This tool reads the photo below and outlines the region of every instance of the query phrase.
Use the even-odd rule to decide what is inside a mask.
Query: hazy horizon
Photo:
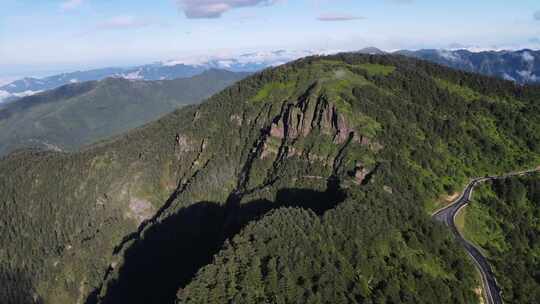
[[[504,1],[478,1],[471,3],[462,0],[449,3],[435,3],[419,0],[352,1],[306,0],[297,1],[289,0],[161,0],[150,3],[139,1],[70,0],[42,1],[38,3],[31,1],[4,0],[0,14],[0,79],[28,76],[43,76],[75,70],[115,66],[130,66],[199,55],[211,56],[224,53],[237,54],[248,52],[279,50],[338,50],[349,51],[373,46],[386,50],[432,48],[503,49],[540,48],[540,4],[530,0],[509,4]]]

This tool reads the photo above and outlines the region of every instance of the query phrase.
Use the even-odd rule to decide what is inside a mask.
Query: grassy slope
[[[98,291],[105,301],[112,295],[122,297],[123,279],[134,296],[141,295],[140,300],[175,276],[187,276],[181,284],[172,283],[173,294],[192,280],[190,272],[183,268],[194,264],[188,257],[195,254],[199,240],[195,225],[180,233],[172,233],[170,242],[158,242],[161,231],[181,229],[183,215],[187,222],[204,215],[208,208],[218,216],[223,213],[232,216],[214,229],[221,232],[225,226],[240,228],[249,220],[265,215],[259,211],[295,204],[319,212],[313,197],[297,189],[319,192],[327,190],[327,181],[338,181],[346,196],[346,201],[320,218],[308,212],[272,213],[268,220],[248,226],[237,238],[258,241],[261,227],[267,227],[275,246],[291,243],[275,253],[262,243],[256,246],[243,241],[226,246],[222,254],[243,257],[250,266],[265,253],[278,260],[290,256],[299,247],[299,257],[308,250],[302,239],[281,237],[285,232],[310,239],[309,244],[333,260],[323,268],[315,268],[313,275],[336,272],[335,291],[345,296],[353,280],[360,280],[362,286],[350,295],[373,300],[427,302],[437,297],[463,303],[475,298],[471,289],[474,270],[443,228],[431,222],[424,210],[444,192],[450,193],[469,176],[500,172],[538,162],[538,147],[528,139],[538,139],[539,113],[535,98],[540,94],[536,88],[517,89],[512,83],[460,73],[426,63],[398,57],[345,56],[306,59],[255,75],[223,91],[198,107],[187,107],[144,127],[73,154],[22,152],[0,161],[0,206],[3,216],[0,224],[9,232],[0,236],[0,259],[6,272],[28,274],[34,288],[46,303],[63,303],[86,297],[100,282],[109,264],[112,268]],[[335,143],[333,139],[336,125],[316,126],[309,134],[283,140],[266,136],[273,122],[293,119],[316,104],[335,109],[361,141]],[[205,295],[211,290],[205,278],[225,276],[224,264],[216,263],[203,270],[180,296]],[[125,242],[120,239],[137,230],[137,221],[130,215],[131,205],[141,201],[150,203],[154,212],[165,205],[151,222]],[[439,78],[476,91],[483,97],[472,102],[438,84]],[[144,275],[148,269],[134,262],[146,257],[144,247],[153,249],[152,268],[173,269],[166,275]],[[356,185],[352,173],[359,162],[374,174],[364,186]],[[208,259],[199,266],[209,263],[222,244],[218,236]],[[240,203],[240,211],[231,212],[221,208],[227,202]],[[246,281],[230,291],[251,290],[252,284]],[[358,273],[342,272],[329,265],[343,265]],[[242,250],[260,249],[261,255],[242,255]],[[284,262],[290,272],[297,275],[302,271]],[[293,293],[304,288],[289,282]],[[308,98],[311,106],[304,107],[298,101]],[[421,290],[436,290],[441,294],[424,294]],[[483,89],[499,97],[490,100]],[[317,196],[316,202],[324,204],[325,196]],[[316,226],[321,232],[312,235],[311,228]],[[124,277],[134,270],[133,281]],[[121,249],[113,254],[113,248],[121,243]],[[184,259],[191,265],[176,264]],[[330,293],[314,296],[328,298]],[[234,267],[246,268],[232,261]]]
[[[0,156],[18,148],[32,146],[70,150],[74,150],[83,145],[121,133],[149,122],[184,105],[197,103],[242,78],[246,74],[214,70],[189,78],[156,82],[133,81],[122,79],[107,79],[102,81],[71,85],[53,91],[19,100],[0,112]]]
[[[502,288],[505,301],[509,303],[533,303],[540,295],[540,281],[536,278],[540,263],[540,247],[537,240],[540,235],[540,227],[538,223],[538,215],[540,215],[540,175],[536,174],[529,177],[517,177],[504,181],[483,185],[475,193],[475,197],[464,218],[464,227],[463,232],[465,237],[480,247],[489,258],[494,268],[495,275]]]

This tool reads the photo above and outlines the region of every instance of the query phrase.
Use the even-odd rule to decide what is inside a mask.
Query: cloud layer
[[[187,18],[195,19],[200,18],[217,18],[221,17],[223,13],[236,8],[264,5],[272,5],[280,0],[177,0],[177,4],[180,9],[183,10]]]
[[[323,14],[316,18],[318,19],[316,20],[328,22],[343,21],[347,21],[358,20],[367,19],[364,17],[359,16],[355,16],[348,14],[341,14],[330,13],[326,14]]]
[[[390,0],[388,1],[396,4],[410,4],[414,3],[414,0]]]
[[[533,15],[533,18],[538,21],[540,21],[540,10],[536,11]]]
[[[20,98],[30,96],[39,93],[43,92],[41,91],[34,91],[28,90],[23,92],[17,93],[10,93],[6,91],[2,90],[0,90],[0,103],[4,102],[12,98]]]
[[[139,28],[149,26],[151,25],[151,23],[137,18],[136,17],[127,15],[128,16],[117,16],[109,19],[97,25],[97,29],[104,30],[126,29],[135,28]]]
[[[79,7],[83,4],[83,0],[66,0],[68,1],[64,1],[61,5],[61,9],[64,11],[67,11],[75,9]]]

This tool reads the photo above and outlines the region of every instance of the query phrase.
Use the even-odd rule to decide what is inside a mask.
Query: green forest
[[[8,103],[0,107],[0,157],[18,149],[35,147],[51,150],[76,151],[81,147],[122,133],[150,122],[182,106],[198,103],[248,75],[247,73],[235,73],[222,70],[211,70],[196,76],[171,80],[152,81],[130,80],[119,78],[108,78],[103,80],[71,84],[22,99],[18,102]]]
[[[540,173],[524,177],[517,177],[494,181],[478,188],[474,195],[473,200],[465,215],[465,225],[463,231],[466,237],[477,245],[486,253],[493,268],[498,282],[503,292],[503,298],[506,303],[535,303],[540,297],[540,227],[539,223],[540,215]]]
[[[540,165],[540,88],[452,70],[437,65],[400,56],[341,54],[310,57],[257,73],[212,96],[200,105],[184,107],[150,124],[72,153],[20,151],[0,160],[0,225],[0,266],[5,276],[19,275],[23,283],[3,287],[2,295],[19,290],[20,296],[37,296],[44,303],[337,303],[476,303],[480,300],[474,291],[480,284],[473,264],[446,228],[429,217],[439,197],[461,191],[470,178]]]

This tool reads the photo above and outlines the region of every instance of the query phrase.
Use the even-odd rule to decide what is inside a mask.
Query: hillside
[[[540,280],[538,276],[540,247],[539,243],[540,229],[538,222],[540,215],[540,173],[529,176],[498,180],[482,186],[475,194],[472,204],[464,210],[463,231],[466,237],[470,239],[488,255],[490,262],[493,266],[495,275],[502,289],[503,298],[506,303],[533,303],[540,298]]]
[[[459,190],[469,177],[508,171],[540,163],[540,89],[453,70],[407,57],[344,54],[324,57],[310,57],[253,75],[218,93],[200,105],[184,107],[148,125],[76,153],[21,151],[0,160],[0,230],[0,261],[3,298],[39,299],[44,303],[310,303],[476,303],[479,282],[471,261],[443,226],[433,221],[426,211],[434,209],[439,198]]]
[[[187,78],[199,75],[209,69],[202,67],[190,66],[181,64],[173,66],[152,65],[151,64],[138,67],[126,68],[105,68],[59,74],[41,78],[28,77],[11,82],[0,87],[0,91],[7,101],[49,90],[55,89],[62,86],[70,84],[102,80],[108,78],[121,78],[135,80],[172,80],[180,78]]]
[[[103,80],[67,85],[51,91],[27,97],[0,107],[0,157],[16,149],[26,147],[36,147],[57,150],[74,150],[83,145],[121,133],[149,122],[184,105],[197,103],[246,76],[244,73],[236,73],[219,70],[211,70],[200,75],[189,78],[149,82],[128,80],[119,78],[110,78]]]

